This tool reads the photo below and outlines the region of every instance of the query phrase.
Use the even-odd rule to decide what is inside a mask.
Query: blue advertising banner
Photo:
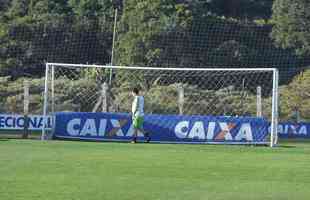
[[[243,117],[226,117],[204,116],[160,115],[145,115],[144,130],[152,135],[152,142],[173,143],[238,143],[253,144],[266,143],[268,132],[269,123],[265,120],[261,118]],[[90,140],[121,141],[127,141],[132,140],[133,128],[130,114],[114,113],[74,113],[57,113],[55,117],[54,137],[59,138]],[[140,139],[143,139],[143,134],[139,133]]]
[[[280,123],[278,126],[278,133],[280,138],[310,138],[310,123],[300,122],[298,123]]]

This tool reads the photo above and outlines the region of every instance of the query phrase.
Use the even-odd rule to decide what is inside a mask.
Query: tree
[[[10,0],[0,0],[0,15],[5,11],[7,10],[9,6]]]
[[[11,76],[14,80],[25,75],[35,77],[42,76],[44,73],[43,67],[45,61],[52,62],[85,63],[108,63],[110,59],[111,44],[113,15],[112,2],[109,0],[72,0],[68,1],[58,0],[13,0],[3,14],[4,18],[0,16],[0,76]]]
[[[299,113],[301,119],[308,120],[310,119],[310,69],[303,72],[294,78],[291,83],[287,85],[280,88],[280,118],[288,120],[292,119],[296,120],[296,113]]]
[[[123,13],[120,22],[117,52],[118,52],[117,60],[119,64],[124,64],[128,65],[132,64],[139,65],[153,65],[153,60],[157,58],[161,53],[161,49],[156,48],[154,45],[154,41],[163,33],[173,30],[178,26],[186,26],[191,19],[191,13],[186,4],[178,3],[173,0],[158,0],[148,1],[129,0],[125,1]]]
[[[309,13],[310,6],[310,2],[307,0],[275,0],[273,6],[273,10],[272,21],[274,25],[272,32],[272,36],[276,43],[280,46],[284,48],[295,48],[297,54],[302,55],[310,55],[310,36],[309,38],[310,30],[310,11]]]
[[[196,0],[189,1],[194,3],[196,8],[201,14],[206,13],[210,13],[215,16],[222,16],[229,17],[241,20],[246,20],[265,19],[269,19],[271,15],[272,1],[270,0],[210,0],[206,1]]]

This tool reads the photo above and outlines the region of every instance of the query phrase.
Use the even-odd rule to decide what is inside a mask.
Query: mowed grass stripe
[[[0,144],[0,199],[41,199],[51,200],[60,199],[150,199],[308,199],[310,195],[310,143],[286,143],[285,148],[281,147],[272,149],[265,147],[237,146],[209,145],[176,145],[109,143],[55,141],[3,140]]]

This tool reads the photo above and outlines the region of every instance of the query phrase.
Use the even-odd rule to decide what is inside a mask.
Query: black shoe
[[[134,139],[131,141],[132,144],[137,143],[136,138],[132,138]]]
[[[151,141],[151,137],[149,135],[146,140],[146,143],[149,143]]]

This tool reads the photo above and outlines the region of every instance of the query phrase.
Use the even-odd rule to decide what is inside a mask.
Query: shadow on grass
[[[289,145],[285,144],[286,145],[278,145],[277,148],[295,148],[298,146],[293,145]]]
[[[310,146],[310,138],[284,138],[286,139],[281,139],[279,144],[278,147],[283,148],[297,148],[301,145],[303,145]]]

